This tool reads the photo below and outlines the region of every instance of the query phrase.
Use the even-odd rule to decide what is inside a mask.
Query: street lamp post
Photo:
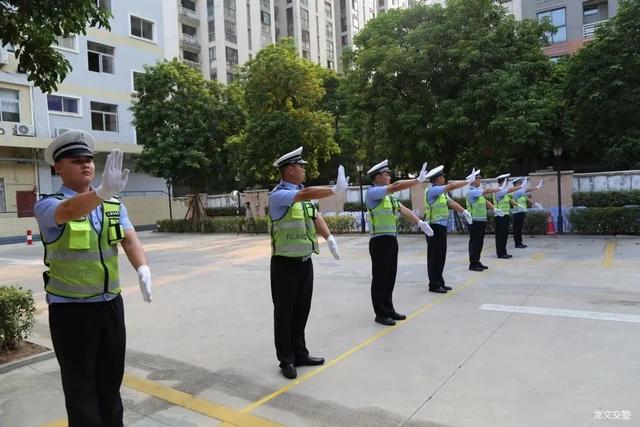
[[[558,234],[563,234],[563,217],[562,212],[561,189],[561,181],[560,160],[563,150],[562,146],[558,145],[553,147],[553,153],[556,161],[557,183],[558,207],[558,211],[557,224]]]
[[[362,177],[363,165],[359,163],[356,166],[359,176],[359,190],[360,198],[361,228],[361,233],[365,234],[364,205],[363,194]]]

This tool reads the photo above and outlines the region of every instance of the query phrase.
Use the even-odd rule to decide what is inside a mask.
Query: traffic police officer
[[[392,300],[392,296],[396,278],[398,255],[397,229],[399,213],[416,225],[427,235],[433,235],[431,227],[424,221],[420,220],[413,212],[404,206],[392,194],[425,181],[427,173],[425,162],[418,177],[413,179],[397,181],[392,184],[388,166],[388,160],[384,160],[371,168],[367,173],[371,178],[373,185],[366,194],[366,200],[370,233],[369,249],[372,265],[371,297],[375,314],[375,321],[381,324],[390,326],[395,325],[395,321],[407,319],[405,315],[396,312]]]
[[[336,239],[331,235],[326,223],[310,200],[325,198],[346,191],[348,184],[343,167],[339,166],[337,184],[333,187],[303,187],[306,161],[302,159],[302,146],[278,159],[273,166],[280,168],[281,180],[270,195],[269,204],[270,232],[272,247],[270,270],[272,296],[274,307],[274,328],[276,352],[283,376],[289,379],[297,378],[296,366],[313,365],[322,365],[325,359],[310,356],[306,346],[304,331],[310,310],[313,287],[313,266],[311,258],[313,253],[319,254],[317,232],[324,237],[334,258],[339,259]]]
[[[506,246],[509,230],[511,203],[511,194],[519,189],[521,186],[514,186],[510,188],[507,188],[510,174],[504,174],[497,177],[498,183],[500,186],[500,190],[493,194],[493,205],[505,214],[495,218],[495,237],[497,258],[508,259],[513,257],[507,253]]]
[[[125,187],[129,170],[122,170],[122,153],[115,149],[108,155],[100,186],[91,188],[95,172],[93,159],[94,143],[91,135],[83,131],[68,132],[53,140],[45,151],[45,159],[61,177],[63,184],[57,194],[43,196],[36,204],[34,208],[45,249],[44,261],[49,270],[43,274],[49,313],[51,338],[60,368],[69,426],[93,427],[123,426],[123,407],[119,389],[123,378],[126,334],[118,264],[118,242],[122,247],[137,273],[144,301],[151,302],[151,277],[145,253],[127,214],[127,210],[115,195]]]
[[[487,214],[487,210],[493,210],[495,217],[505,216],[503,212],[493,206],[484,196],[496,192],[500,190],[496,188],[490,188],[482,189],[480,170],[476,170],[475,179],[470,185],[466,198],[466,205],[471,214],[473,221],[469,226],[470,235],[469,238],[469,270],[476,271],[483,271],[489,268],[480,262],[486,228]],[[471,179],[473,172],[466,178]]]
[[[433,230],[434,234],[426,237],[428,250],[427,255],[427,265],[429,281],[429,292],[444,293],[453,288],[446,286],[443,276],[444,265],[446,261],[447,241],[447,228],[450,208],[461,214],[470,225],[473,221],[471,214],[456,202],[448,197],[447,193],[475,181],[475,169],[466,181],[458,181],[447,184],[442,165],[430,170],[426,177],[432,184],[425,192],[424,206],[426,219]]]
[[[513,215],[513,235],[516,248],[525,248],[528,246],[523,243],[522,236],[522,232],[526,214],[528,208],[529,194],[532,192],[537,190],[542,187],[542,179],[536,187],[532,188],[527,188],[527,178],[518,177],[511,182],[515,185],[522,184],[521,188],[515,191],[512,196],[515,203],[515,205],[511,211]]]

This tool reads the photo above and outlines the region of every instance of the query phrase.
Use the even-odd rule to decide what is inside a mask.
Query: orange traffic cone
[[[556,235],[557,233],[554,226],[552,218],[550,212],[547,212],[546,235]]]
[[[33,243],[32,231],[29,228],[27,231],[27,245],[32,245]]]

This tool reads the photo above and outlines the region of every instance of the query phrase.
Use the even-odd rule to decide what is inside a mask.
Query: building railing
[[[583,36],[585,39],[594,37],[597,27],[598,27],[609,20],[607,18],[606,20],[602,20],[597,22],[592,23],[583,25]]]
[[[197,37],[187,34],[182,33],[184,34],[181,34],[181,41],[191,45],[200,46],[200,43]]]
[[[199,70],[201,69],[201,65],[199,61],[195,61],[189,60],[183,58],[182,61],[189,66],[197,70]]]

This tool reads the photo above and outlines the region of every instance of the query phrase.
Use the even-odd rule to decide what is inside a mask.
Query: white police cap
[[[476,176],[474,177],[478,178],[481,178],[481,172],[480,174],[481,170],[479,169],[477,170],[476,171]],[[469,180],[472,176],[472,174],[469,174],[466,178],[466,180]]]
[[[525,179],[522,177],[516,177],[511,180],[511,183],[515,185],[517,182],[521,182]]]
[[[287,165],[292,164],[307,164],[307,162],[302,159],[302,154],[303,148],[302,146],[284,155],[274,162],[273,166],[280,168]]]
[[[439,176],[444,174],[443,170],[444,166],[443,165],[439,165],[428,172],[426,176],[426,179],[432,180]]]
[[[367,174],[371,176],[372,177],[379,173],[380,173],[391,170],[388,167],[388,159],[385,159],[385,160],[375,165],[367,171]]]
[[[53,166],[55,162],[64,157],[76,157],[80,156],[93,157],[95,145],[92,135],[87,132],[80,130],[69,130],[51,141],[44,154],[45,160],[48,164]]]
[[[497,177],[497,178],[495,179],[500,180],[510,177],[510,173],[506,173],[508,174],[503,174]]]

